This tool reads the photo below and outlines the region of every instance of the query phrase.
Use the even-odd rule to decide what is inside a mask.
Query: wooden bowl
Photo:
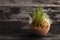
[[[48,24],[44,27],[43,28],[41,27],[32,26],[32,25],[31,23],[30,29],[33,34],[40,36],[46,36],[50,29],[50,24],[46,23]]]

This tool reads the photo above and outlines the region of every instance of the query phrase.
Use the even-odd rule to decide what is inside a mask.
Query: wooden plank
[[[0,4],[0,6],[14,6],[18,7],[23,6],[30,6],[41,7],[39,6],[48,7],[60,7],[60,5],[52,4],[26,4],[22,3],[24,4],[20,3],[22,4]]]

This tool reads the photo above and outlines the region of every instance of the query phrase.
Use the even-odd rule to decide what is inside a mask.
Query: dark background
[[[0,39],[9,40],[14,40],[12,39],[17,40],[50,40],[48,39],[54,40],[58,40],[60,37],[60,30],[59,32],[60,28],[60,5],[58,4],[60,4],[59,0],[0,0]],[[46,11],[50,17],[50,18],[52,22],[50,30],[47,36],[45,37],[40,37],[33,34],[31,32],[29,29],[29,26],[30,28],[28,21],[29,23],[30,17],[31,15],[32,17],[32,12],[34,8],[39,7],[39,6],[41,3],[44,4],[43,6]],[[50,5],[50,6],[47,6],[47,4]],[[53,6],[51,6],[52,4]],[[54,5],[55,5],[56,6],[54,6]]]

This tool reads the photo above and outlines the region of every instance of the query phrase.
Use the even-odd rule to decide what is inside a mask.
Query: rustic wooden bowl
[[[46,36],[48,33],[50,29],[50,24],[47,24],[47,26],[43,28],[41,27],[32,26],[32,25],[31,23],[30,29],[33,34],[40,36]]]

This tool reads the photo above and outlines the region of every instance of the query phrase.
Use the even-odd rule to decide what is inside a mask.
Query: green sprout
[[[40,8],[35,8],[33,11],[33,18],[32,18],[35,23],[37,23],[38,20],[38,26],[42,26],[43,28],[44,23],[44,19],[47,18],[47,14],[45,17],[44,13],[43,9],[44,11],[43,7],[38,7]]]

